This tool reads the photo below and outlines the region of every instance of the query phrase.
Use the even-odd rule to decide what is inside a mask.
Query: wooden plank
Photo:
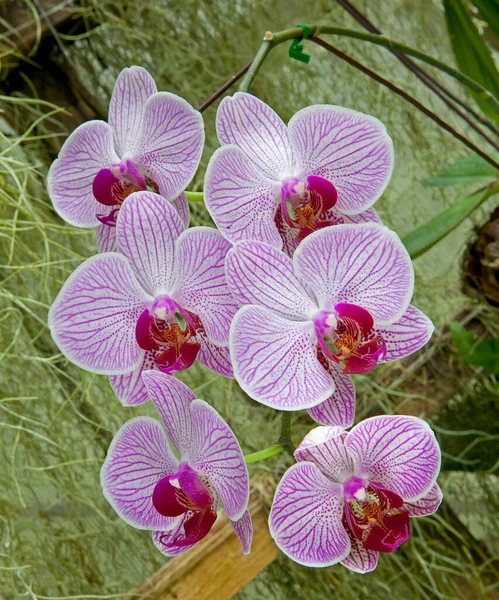
[[[268,517],[267,512],[259,500],[253,499],[249,507],[253,520],[254,534],[251,555],[243,556],[240,542],[226,517],[219,519],[211,533],[194,548],[185,554],[171,560],[133,593],[128,600],[203,600],[229,600],[254,578],[279,555],[279,551],[269,533],[267,522]]]

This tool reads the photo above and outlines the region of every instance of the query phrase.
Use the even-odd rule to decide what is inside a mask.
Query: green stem
[[[280,454],[286,450],[282,444],[274,444],[274,445],[259,451],[246,455],[245,456],[245,462],[248,464],[259,462]]]
[[[188,201],[201,202],[205,201],[204,200],[204,196],[203,192],[184,191],[185,195]]]
[[[397,42],[385,36],[340,27],[309,25],[312,35],[327,34],[357,39],[378,45],[397,52],[411,56],[441,70],[478,94],[499,114],[499,102],[492,93],[472,79],[459,71],[432,57],[418,50]],[[239,91],[248,91],[258,71],[272,48],[286,41],[301,37],[304,31],[300,26],[292,29],[276,33],[266,32],[262,45],[251,66],[239,87]]]

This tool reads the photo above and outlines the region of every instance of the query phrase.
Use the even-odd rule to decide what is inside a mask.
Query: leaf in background
[[[459,69],[491,92],[495,97],[499,99],[499,75],[490,51],[479,33],[461,0],[443,0],[448,31],[456,60]],[[479,94],[473,93],[474,98],[481,109],[485,114],[499,123],[499,115],[481,98]]]
[[[491,31],[499,38],[499,0],[472,0],[474,5],[476,6],[480,13],[480,17],[487,23]]]
[[[423,225],[401,239],[413,260],[429,249],[449,233],[487,199],[495,193],[499,192],[499,184],[480,190],[458,202],[435,217]]]
[[[475,182],[486,184],[492,182],[498,175],[494,167],[489,163],[479,156],[473,155],[459,160],[445,169],[435,177],[423,180],[423,184],[427,186],[440,187],[450,186]],[[499,154],[495,153],[491,155],[494,159],[499,161]]]
[[[483,367],[488,373],[499,374],[499,338],[497,338],[477,343],[474,338],[474,335],[457,322],[450,322],[450,330],[459,355],[463,361],[468,364]]]

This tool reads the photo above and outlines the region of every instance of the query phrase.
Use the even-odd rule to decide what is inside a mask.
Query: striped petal
[[[159,186],[159,192],[164,198],[171,200],[178,196],[187,186],[192,179],[198,167],[204,144],[204,126],[201,114],[190,106],[186,101],[175,95],[164,92],[157,92],[146,101],[143,116],[142,133],[132,157],[133,162],[140,165],[154,182]]]
[[[350,570],[359,573],[365,573],[373,571],[377,566],[378,562],[379,552],[364,548],[361,541],[357,540],[349,528],[347,526],[346,530],[351,542],[351,550],[347,557],[342,560],[341,564]]]
[[[119,214],[117,224],[117,241],[118,251],[127,257],[138,280],[146,291],[153,297],[170,292],[174,281],[175,265],[175,242],[184,229],[183,224],[178,214],[172,205],[159,195],[151,192],[141,191],[132,194],[125,200]]]
[[[312,174],[325,178],[333,183],[338,193],[337,209],[346,214],[358,214],[373,205],[386,189],[392,174],[394,162],[393,143],[382,122],[371,116],[339,106],[317,105],[308,107],[295,114],[289,123],[289,133],[292,145],[299,157],[302,169],[301,177]]]
[[[438,484],[434,484],[428,493],[420,499],[413,502],[406,502],[402,508],[408,511],[410,517],[422,517],[431,515],[437,511],[443,499],[443,494]]]
[[[92,257],[77,268],[65,283],[50,309],[48,321],[52,337],[61,351],[71,362],[84,369],[97,373],[112,375],[128,373],[137,367],[142,359],[143,354],[136,341],[135,330],[137,321],[150,299],[140,287],[126,258],[117,253],[107,253]]]
[[[243,550],[244,555],[248,555],[251,550],[251,546],[253,535],[253,529],[252,520],[250,514],[248,510],[246,510],[242,517],[235,521],[230,521],[233,528],[241,543]]]
[[[241,148],[244,152],[260,170],[272,179],[280,181],[291,173],[294,162],[293,152],[289,140],[285,124],[277,114],[265,103],[251,94],[238,92],[231,97],[225,97],[220,104],[217,112],[216,125],[218,138],[222,145],[234,144]]]
[[[191,405],[196,397],[189,387],[171,375],[156,371],[150,370],[143,373],[142,378],[148,394],[160,415],[170,439],[184,461],[191,457],[192,439]]]
[[[181,234],[176,243],[176,255],[177,269],[174,286],[170,295],[185,309],[194,313],[200,318],[207,335],[212,342],[228,345],[230,326],[233,317],[239,307],[239,303],[234,299],[226,280],[225,271],[225,259],[231,245],[217,230],[207,227],[194,227]]]
[[[334,383],[317,358],[317,340],[313,323],[287,320],[259,306],[245,306],[235,315],[231,329],[230,348],[235,377],[242,389],[251,397],[261,403],[280,410],[297,410],[309,408],[327,399],[334,390]]]
[[[410,305],[401,319],[390,325],[375,329],[384,339],[386,346],[386,354],[380,359],[379,363],[384,363],[399,360],[409,355],[423,347],[429,340],[433,334],[434,328],[433,324],[427,316],[414,306]]]
[[[226,263],[226,272],[227,280],[234,296],[242,304],[253,304],[262,306],[276,314],[285,317],[307,319],[319,309],[308,294],[305,288],[295,274],[292,260],[282,252],[265,243],[250,240],[236,244],[227,254]]]
[[[236,521],[242,517],[246,511],[249,499],[249,480],[247,468],[241,448],[233,432],[218,413],[203,400],[195,400],[191,405],[191,412],[193,436],[192,458],[189,462],[191,467],[201,474],[206,476],[215,489],[229,518]]]
[[[116,150],[120,156],[133,153],[140,137],[143,121],[144,106],[148,98],[158,91],[152,76],[143,68],[138,66],[132,66],[121,71],[116,81],[110,101],[108,121],[113,130],[113,137]]]
[[[116,236],[116,227],[112,227],[101,223],[96,227],[96,242],[97,248],[100,253],[109,252],[113,252],[117,251]]]
[[[100,224],[95,214],[102,211],[102,205],[95,200],[92,188],[93,180],[101,169],[108,168],[120,160],[114,152],[111,127],[103,121],[90,121],[79,126],[68,138],[62,147],[58,158],[53,163],[48,173],[47,182],[48,191],[55,210],[63,219],[72,225],[80,227],[94,227]]]
[[[262,172],[240,148],[231,145],[222,147],[215,151],[209,162],[205,178],[204,195],[206,206],[213,220],[223,235],[232,242],[248,239],[261,240],[281,249],[282,242],[274,222],[274,218],[280,191],[280,185],[265,176]]]
[[[357,305],[368,311],[374,319],[376,326],[384,326],[401,318],[407,310],[413,292],[414,280],[414,270],[408,253],[397,235],[383,226],[369,223],[356,225],[340,225],[319,230],[310,235],[301,243],[294,256],[295,271],[302,281],[306,281],[314,291],[322,308],[331,311],[336,303],[347,303]]]
[[[172,454],[163,428],[157,420],[146,417],[137,417],[124,424],[112,440],[101,473],[101,485],[105,497],[121,518],[131,526],[141,529],[168,529],[174,524],[174,519],[160,515],[153,506],[152,500],[153,490],[160,479],[178,471],[178,461]]]
[[[304,462],[294,465],[287,470],[277,488],[273,502],[269,519],[269,527],[271,535],[282,552],[300,564],[311,567],[324,567],[336,564],[345,558],[350,553],[350,540],[342,524],[343,508],[342,488],[325,477],[313,463]]]
[[[441,456],[439,446],[432,431],[426,422],[416,417],[387,415],[369,418],[356,425],[349,433],[346,440],[346,445],[356,464],[356,475],[383,486],[398,495],[406,502],[418,500],[427,494],[434,485],[440,469]]]

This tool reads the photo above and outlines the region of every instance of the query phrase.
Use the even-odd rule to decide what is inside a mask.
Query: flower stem
[[[204,197],[203,192],[184,191],[187,200],[190,201],[198,202],[202,202],[204,201]]]
[[[259,451],[249,454],[245,455],[245,462],[248,464],[259,462],[280,454],[284,452],[285,450],[284,446],[279,443]]]

